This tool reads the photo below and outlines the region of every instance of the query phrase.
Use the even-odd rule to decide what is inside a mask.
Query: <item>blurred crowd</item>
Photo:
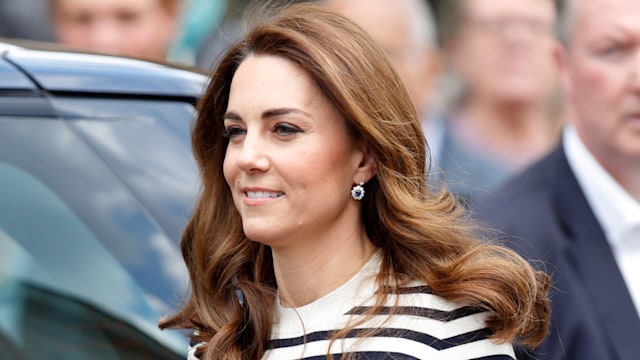
[[[386,51],[402,77],[422,118],[431,153],[431,178],[434,185],[445,184],[465,202],[471,203],[477,195],[487,191],[547,153],[558,141],[564,115],[563,103],[553,58],[554,30],[556,7],[554,1],[522,0],[504,2],[500,0],[466,1],[367,1],[315,0],[350,17],[367,30]],[[1,0],[0,5],[0,37],[59,42],[70,48],[135,57],[156,61],[169,61],[209,69],[227,45],[240,36],[242,14],[250,0]]]
[[[588,0],[568,28],[557,25],[563,2],[556,0],[316,0],[321,4],[337,11],[357,22],[383,47],[405,84],[420,116],[431,154],[429,180],[435,186],[446,185],[458,198],[501,230],[519,232],[532,244],[537,236],[567,238],[559,234],[534,233],[541,228],[558,228],[559,233],[573,226],[569,220],[561,223],[565,209],[537,206],[555,193],[544,190],[542,179],[527,192],[527,202],[514,197],[501,202],[489,199],[494,193],[513,191],[513,181],[520,185],[536,177],[526,170],[548,156],[569,157],[571,183],[567,188],[582,188],[586,194],[565,201],[589,204],[595,214],[581,218],[592,236],[611,241],[619,223],[602,219],[611,211],[629,219],[633,243],[627,252],[614,247],[597,252],[566,256],[564,248],[552,252],[557,243],[527,254],[531,258],[547,261],[577,283],[591,281],[583,275],[570,276],[583,256],[591,255],[592,266],[604,259],[611,262],[605,272],[636,292],[623,292],[622,306],[640,308],[640,292],[637,277],[640,261],[640,204],[639,136],[619,135],[627,146],[606,143],[618,134],[597,123],[619,108],[624,116],[635,119],[635,130],[638,134],[640,74],[637,58],[627,59],[640,43],[640,34],[633,33],[639,6],[632,0],[616,0],[612,6],[605,0]],[[242,11],[249,1],[219,0],[0,0],[0,37],[60,42],[68,47],[210,68],[224,48],[240,35]],[[586,179],[596,172],[616,191],[623,193],[618,199],[626,204],[623,211],[602,205],[602,197]],[[600,36],[594,17],[612,21],[611,28],[624,30]],[[553,184],[562,184],[564,172],[547,167],[535,168],[538,173],[548,172]],[[568,343],[556,335],[563,353],[578,354],[582,342]],[[598,350],[626,345],[599,345],[593,341],[593,357],[580,355],[571,358],[609,358]],[[635,322],[626,329],[637,337],[640,321],[636,310],[630,317]],[[575,337],[598,338],[586,327],[581,335],[578,323]],[[611,307],[603,316],[621,317]],[[588,290],[576,289],[576,293],[596,297]],[[567,121],[571,118],[587,119],[586,123]],[[616,148],[628,158],[616,158]],[[568,50],[563,58],[559,49],[564,45]],[[511,188],[500,187],[511,178]],[[608,282],[611,278],[601,275],[601,281]],[[583,165],[594,172],[579,169]]]

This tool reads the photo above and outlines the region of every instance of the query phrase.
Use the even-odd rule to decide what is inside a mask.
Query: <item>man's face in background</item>
[[[74,48],[116,55],[128,56],[160,61],[164,60],[178,31],[178,6],[177,1],[167,0],[52,0],[53,21],[55,35],[59,42]]]

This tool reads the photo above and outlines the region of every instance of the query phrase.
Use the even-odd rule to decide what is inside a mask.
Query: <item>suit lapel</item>
[[[563,151],[561,156],[557,157],[557,180],[554,192],[555,206],[568,235],[568,242],[566,248],[567,259],[572,260],[592,300],[596,314],[608,336],[614,350],[620,359],[637,359],[640,353],[640,318],[637,313],[623,279],[615,261],[612,251],[601,227],[595,217],[571,169]]]

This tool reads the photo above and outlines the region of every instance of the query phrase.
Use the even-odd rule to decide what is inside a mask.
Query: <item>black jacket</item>
[[[498,190],[478,200],[474,207],[474,217],[507,234],[508,245],[551,275],[553,280],[553,287],[551,291],[552,313],[549,336],[531,357],[537,359],[620,360],[640,360],[640,319],[601,227],[594,215],[568,163],[561,144],[550,155],[511,180]]]

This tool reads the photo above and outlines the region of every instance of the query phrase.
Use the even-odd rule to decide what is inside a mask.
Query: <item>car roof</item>
[[[202,70],[115,56],[75,52],[54,45],[38,46],[31,43],[27,45],[10,43],[0,38],[0,89],[31,90],[39,89],[53,93],[118,94],[141,96],[157,96],[198,98],[205,89],[208,78]]]

